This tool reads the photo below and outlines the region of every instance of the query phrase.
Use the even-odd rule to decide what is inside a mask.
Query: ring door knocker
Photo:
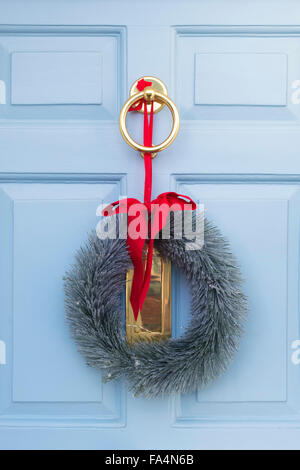
[[[161,151],[166,149],[175,139],[178,133],[180,125],[180,118],[177,108],[172,100],[167,96],[167,88],[161,81],[154,77],[144,77],[133,84],[131,88],[131,96],[125,103],[122,108],[120,113],[119,122],[121,133],[124,139],[131,147],[140,152],[143,157],[145,153],[151,153],[153,159],[159,151]],[[126,125],[127,112],[138,102],[144,100],[147,104],[147,112],[150,113],[150,106],[151,102],[154,102],[154,113],[158,112],[166,105],[172,113],[173,123],[172,129],[168,137],[163,142],[158,145],[149,147],[140,144],[133,140],[129,134]],[[151,85],[145,87],[143,91],[136,92],[136,85],[140,80],[144,80],[147,82],[151,82]],[[136,111],[143,112],[141,109]]]
[[[178,194],[174,191],[162,193],[152,200],[152,158],[159,152],[165,149],[174,141],[179,129],[179,115],[176,107],[167,95],[166,87],[161,81],[153,77],[144,77],[133,84],[128,101],[124,105],[120,114],[120,129],[125,141],[144,156],[145,175],[144,202],[129,197],[112,203],[102,211],[102,215],[121,225],[121,214],[127,215],[126,231],[127,239],[117,238],[101,238],[97,233],[92,233],[87,243],[78,251],[76,261],[65,277],[66,311],[72,334],[88,364],[104,371],[104,381],[124,378],[135,395],[141,394],[148,397],[191,392],[220,376],[229,364],[238,348],[247,310],[247,300],[242,291],[242,277],[234,255],[230,251],[229,244],[215,225],[204,217],[203,213],[195,214],[196,205],[189,196]],[[171,263],[184,275],[190,288],[191,303],[186,308],[190,320],[179,337],[171,337],[170,293],[171,289]],[[167,139],[159,145],[152,146],[153,115],[165,106],[170,109],[173,119],[173,127]],[[136,143],[130,136],[126,127],[126,115],[130,111],[144,112],[144,145]],[[185,211],[193,211],[191,219],[195,227],[200,226],[200,241],[195,241],[193,227],[186,228],[182,222]],[[137,239],[130,235],[130,218],[135,224],[139,215],[139,225],[146,229],[145,235]],[[125,276],[128,280],[126,289],[126,336],[124,332],[122,297]],[[170,236],[161,236],[170,212],[174,212]],[[141,213],[134,215],[130,212],[134,204],[138,204]],[[176,225],[175,218],[176,210],[182,217]],[[194,249],[189,250],[192,240]],[[130,295],[128,288],[129,283],[131,287]]]

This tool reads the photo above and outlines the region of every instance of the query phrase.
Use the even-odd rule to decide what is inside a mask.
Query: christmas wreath
[[[147,397],[156,397],[174,392],[187,393],[219,376],[226,368],[238,347],[246,311],[246,299],[241,290],[241,275],[227,242],[213,224],[205,219],[204,230],[204,244],[201,250],[186,250],[186,243],[191,241],[185,238],[164,240],[158,238],[153,244],[163,257],[172,261],[173,265],[184,273],[190,287],[191,297],[189,325],[181,337],[158,342],[129,344],[126,339],[121,301],[121,296],[124,286],[126,271],[132,267],[125,239],[101,240],[95,235],[91,236],[87,244],[77,253],[77,262],[65,278],[66,305],[67,315],[73,335],[81,352],[89,365],[106,371],[106,380],[126,378],[135,396],[141,394]]]

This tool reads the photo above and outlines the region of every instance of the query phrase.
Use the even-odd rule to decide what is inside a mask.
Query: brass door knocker
[[[140,152],[143,157],[143,153],[151,153],[153,159],[157,154],[157,153],[167,148],[175,139],[178,133],[180,125],[180,120],[179,113],[175,104],[167,95],[167,88],[158,78],[148,76],[143,78],[152,82],[152,85],[147,87],[142,91],[138,92],[136,90],[136,81],[131,88],[130,98],[126,101],[121,110],[119,120],[120,130],[124,139],[131,147]],[[150,147],[145,146],[138,143],[130,137],[126,124],[127,113],[132,106],[142,99],[145,100],[150,105],[153,100],[154,104],[154,113],[158,112],[166,105],[170,110],[172,115],[173,121],[172,129],[168,137],[160,144]],[[148,105],[147,106],[147,111],[150,113]]]

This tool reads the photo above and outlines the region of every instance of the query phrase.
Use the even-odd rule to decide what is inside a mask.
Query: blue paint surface
[[[300,448],[300,368],[291,361],[293,342],[299,338],[299,232],[300,184],[299,131],[300,108],[293,98],[296,80],[300,80],[300,26],[295,25],[300,9],[292,0],[278,1],[270,8],[270,1],[252,2],[205,0],[200,2],[167,0],[159,5],[161,15],[144,15],[149,5],[143,0],[138,5],[130,0],[61,2],[35,1],[0,0],[1,19],[0,32],[0,425],[0,449],[256,449]],[[141,76],[152,74],[162,79],[179,108],[182,120],[181,129],[176,141],[153,162],[153,196],[170,189],[189,195],[205,205],[207,217],[214,221],[228,238],[241,266],[249,302],[249,317],[240,349],[228,370],[217,382],[192,394],[156,400],[133,398],[123,382],[103,384],[100,373],[87,367],[70,336],[65,320],[62,276],[74,259],[74,253],[97,223],[96,209],[101,202],[112,202],[125,195],[143,198],[143,160],[123,142],[118,129],[118,116],[132,82]],[[189,293],[186,281],[174,269],[172,295],[173,336],[180,335],[189,319]],[[170,116],[165,109],[155,116],[154,143],[160,142],[170,131]],[[134,138],[142,140],[142,115],[129,115],[128,126]]]
[[[93,52],[22,52],[20,53],[13,53],[11,62],[12,72],[12,104],[35,105],[54,104],[101,104],[102,100],[102,54]]]

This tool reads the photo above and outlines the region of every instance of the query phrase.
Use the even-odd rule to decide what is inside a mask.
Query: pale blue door
[[[71,2],[0,0],[0,319],[0,448],[182,449],[197,448],[300,448],[300,368],[297,348],[299,336],[300,102],[300,5],[293,1],[186,0],[157,2],[82,0]],[[173,145],[155,159],[153,167],[153,195],[173,189],[205,203],[207,214],[229,239],[242,267],[250,307],[248,321],[240,349],[227,373],[204,391],[168,399],[148,400],[133,398],[123,383],[102,384],[100,373],[87,367],[77,351],[65,321],[62,276],[74,259],[74,253],[97,223],[96,209],[100,201],[116,201],[121,194],[141,198],[143,191],[143,165],[140,156],[124,143],[118,129],[119,108],[127,98],[130,84],[143,75],[155,75],[165,82],[180,111],[182,122],[180,134]],[[187,319],[189,297],[184,280],[175,273],[173,280],[173,323],[177,336]],[[165,111],[155,117],[155,142],[161,141],[170,126],[169,114]],[[135,125],[142,124],[141,117],[135,115]]]

